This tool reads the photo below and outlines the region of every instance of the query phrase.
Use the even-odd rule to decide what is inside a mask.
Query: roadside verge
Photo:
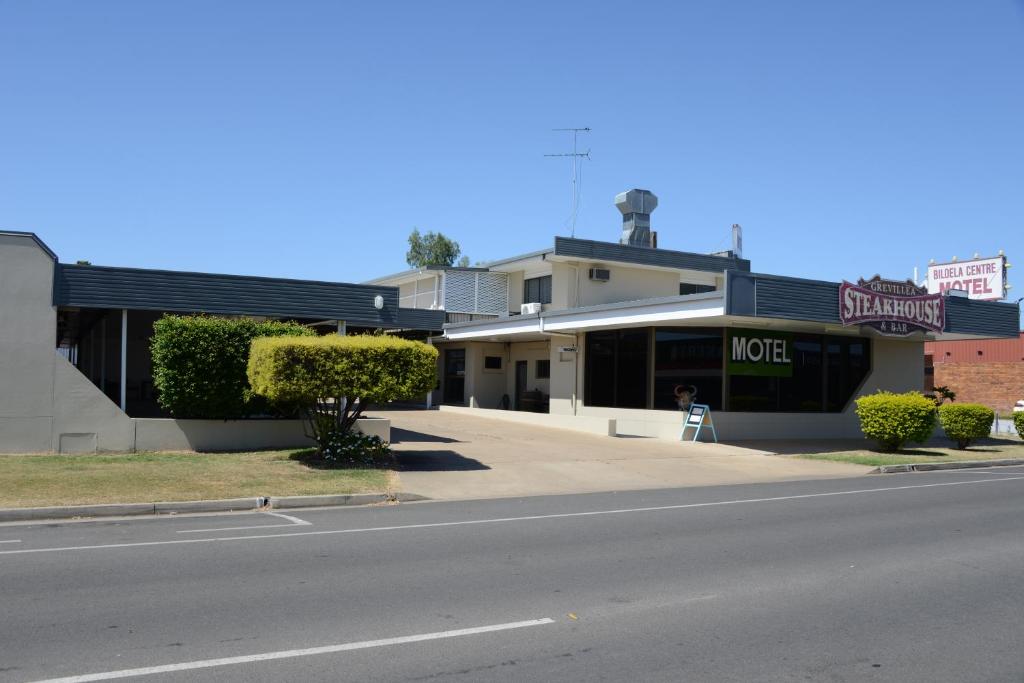
[[[992,460],[961,461],[942,463],[912,463],[880,466],[870,472],[874,474],[883,473],[896,473],[967,469],[1006,466],[1024,465],[1024,459],[1000,459]]]
[[[364,494],[321,495],[277,497],[253,497],[215,500],[143,503],[86,505],[16,508],[0,508],[0,522],[148,515],[170,515],[182,513],[225,512],[233,511],[237,512],[280,509],[344,506],[359,506],[427,500],[425,496],[409,493],[370,493]]]

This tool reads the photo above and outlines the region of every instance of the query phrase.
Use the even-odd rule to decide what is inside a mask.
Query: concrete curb
[[[962,469],[983,468],[1005,466],[1024,465],[1024,459],[1001,459],[999,460],[950,462],[946,463],[920,463],[880,466],[869,473],[896,473]]]
[[[363,505],[368,505],[389,502],[411,502],[429,499],[418,494],[402,493],[394,494],[356,494],[299,496],[271,498],[269,504],[272,509],[285,509],[315,507]]]
[[[358,494],[284,497],[278,498],[261,497],[194,501],[42,507],[24,508],[0,508],[0,522],[26,521],[100,517],[156,515],[165,514],[259,510],[268,507],[275,509],[369,505],[387,502],[408,502],[428,500],[425,496],[410,493],[382,494]]]

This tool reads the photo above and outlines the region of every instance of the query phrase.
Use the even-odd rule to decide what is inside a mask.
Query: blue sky
[[[613,195],[631,187],[650,188],[661,200],[652,220],[662,247],[704,252],[728,248],[731,223],[744,225],[746,254],[757,271],[835,280],[874,275],[908,277],[914,265],[1003,249],[1020,267],[1011,270],[1013,300],[1024,290],[1024,4],[1012,1],[722,1],[646,3],[202,2],[0,1],[0,228],[36,231],[64,261],[354,281],[403,269],[406,236],[413,227],[447,233],[475,262],[543,248],[568,229],[569,163],[542,155],[566,150],[571,139],[551,128],[589,126],[577,236],[616,241],[621,226]]]

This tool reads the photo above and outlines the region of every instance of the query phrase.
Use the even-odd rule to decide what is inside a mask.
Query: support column
[[[342,320],[337,320],[337,334],[340,336],[346,336],[347,330],[346,321]]]
[[[126,412],[126,397],[127,345],[128,309],[122,309],[121,324],[120,371],[120,407],[122,411]]]

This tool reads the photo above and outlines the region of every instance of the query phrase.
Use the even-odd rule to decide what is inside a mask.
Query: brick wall
[[[1016,401],[1024,399],[1024,362],[1004,362],[982,363],[945,362],[934,364],[934,385],[939,386],[947,386],[956,393],[956,401],[983,404],[1001,413],[1010,412]]]

